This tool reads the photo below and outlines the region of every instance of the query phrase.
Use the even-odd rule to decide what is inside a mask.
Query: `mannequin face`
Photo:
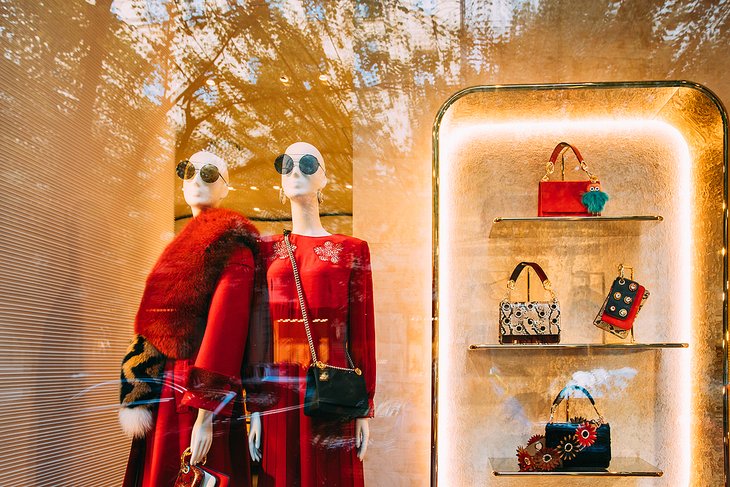
[[[293,159],[294,163],[293,169],[290,173],[281,175],[282,187],[286,196],[292,200],[303,197],[310,197],[326,186],[327,181],[324,164],[324,160],[318,149],[311,144],[304,142],[298,142],[291,145],[286,149],[285,153]],[[309,154],[313,155],[318,159],[320,166],[314,174],[309,175],[302,173],[299,167],[299,161],[304,154]]]
[[[192,210],[195,215],[205,208],[218,207],[223,199],[227,196],[229,189],[225,181],[229,181],[227,165],[223,159],[209,152],[201,151],[194,154],[189,160],[197,170],[194,177],[187,180],[183,180],[183,186],[182,188],[185,200]],[[212,164],[216,166],[222,176],[212,183],[207,183],[203,181],[200,175],[200,168],[207,164]]]

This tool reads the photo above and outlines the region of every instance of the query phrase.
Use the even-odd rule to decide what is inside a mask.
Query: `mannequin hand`
[[[260,461],[262,457],[260,446],[261,446],[262,427],[260,413],[256,412],[251,414],[250,423],[250,427],[248,439],[250,456],[253,461]]]
[[[214,413],[203,409],[199,409],[197,418],[193,426],[190,442],[191,452],[191,464],[197,464],[204,461],[212,444],[213,434],[213,427],[212,425]]]
[[[369,418],[357,418],[355,424],[355,438],[356,446],[358,450],[357,457],[363,462],[367,449],[369,440]]]

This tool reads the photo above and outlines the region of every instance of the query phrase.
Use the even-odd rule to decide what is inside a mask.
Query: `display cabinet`
[[[478,86],[457,93],[442,106],[434,127],[434,314],[432,483],[440,485],[525,485],[524,475],[542,475],[539,485],[564,485],[590,475],[592,485],[613,485],[622,477],[632,485],[724,485],[727,474],[727,253],[727,116],[719,100],[703,86],[682,81],[556,85]],[[519,472],[515,450],[532,435],[544,431],[553,397],[568,383],[580,384],[592,392],[604,418],[611,424],[612,462],[608,469],[589,471]],[[560,344],[499,345],[498,310],[512,269],[520,261],[535,261],[545,269],[560,302],[562,331]],[[600,217],[537,217],[537,187],[553,147],[562,140],[577,146],[611,198]],[[635,278],[652,293],[636,319],[634,341],[607,335],[592,324],[621,263],[634,267]],[[568,165],[565,179],[586,179]],[[526,294],[523,283],[514,292]],[[543,291],[533,284],[532,295]]]

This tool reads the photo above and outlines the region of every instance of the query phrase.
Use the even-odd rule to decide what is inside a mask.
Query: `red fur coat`
[[[255,270],[256,230],[244,217],[230,210],[209,209],[196,216],[165,249],[149,275],[135,324],[135,332],[143,337],[166,357],[158,400],[150,403],[150,408],[132,405],[120,409],[120,420],[145,431],[133,441],[123,487],[151,487],[172,486],[179,471],[181,454],[190,444],[191,435],[200,409],[214,412],[212,443],[208,452],[206,465],[230,477],[230,487],[250,487],[250,479],[245,424],[242,414],[241,371],[247,339]],[[140,420],[144,415],[148,421],[146,429]]]
[[[258,233],[253,225],[243,216],[233,211],[224,209],[208,209],[193,219],[165,249],[149,275],[135,323],[135,332],[143,336],[167,357],[177,359],[188,358],[199,348],[205,329],[210,301],[221,273],[233,250],[242,244],[249,247],[255,254]]]

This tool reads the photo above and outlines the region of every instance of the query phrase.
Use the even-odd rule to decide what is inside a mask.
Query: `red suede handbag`
[[[181,465],[180,470],[173,487],[228,487],[230,479],[228,476],[211,468],[200,465],[190,465],[190,459],[192,454],[189,446],[181,456]]]
[[[566,142],[560,142],[555,148],[546,166],[546,172],[539,184],[538,197],[538,217],[575,216],[599,216],[609,197],[601,191],[600,183],[597,177],[589,172],[588,167],[578,149]],[[568,149],[572,150],[578,160],[580,167],[588,176],[589,180],[573,181],[565,181],[565,165],[564,154]],[[562,181],[550,181],[549,177],[554,171],[556,161],[560,155],[562,162]]]

